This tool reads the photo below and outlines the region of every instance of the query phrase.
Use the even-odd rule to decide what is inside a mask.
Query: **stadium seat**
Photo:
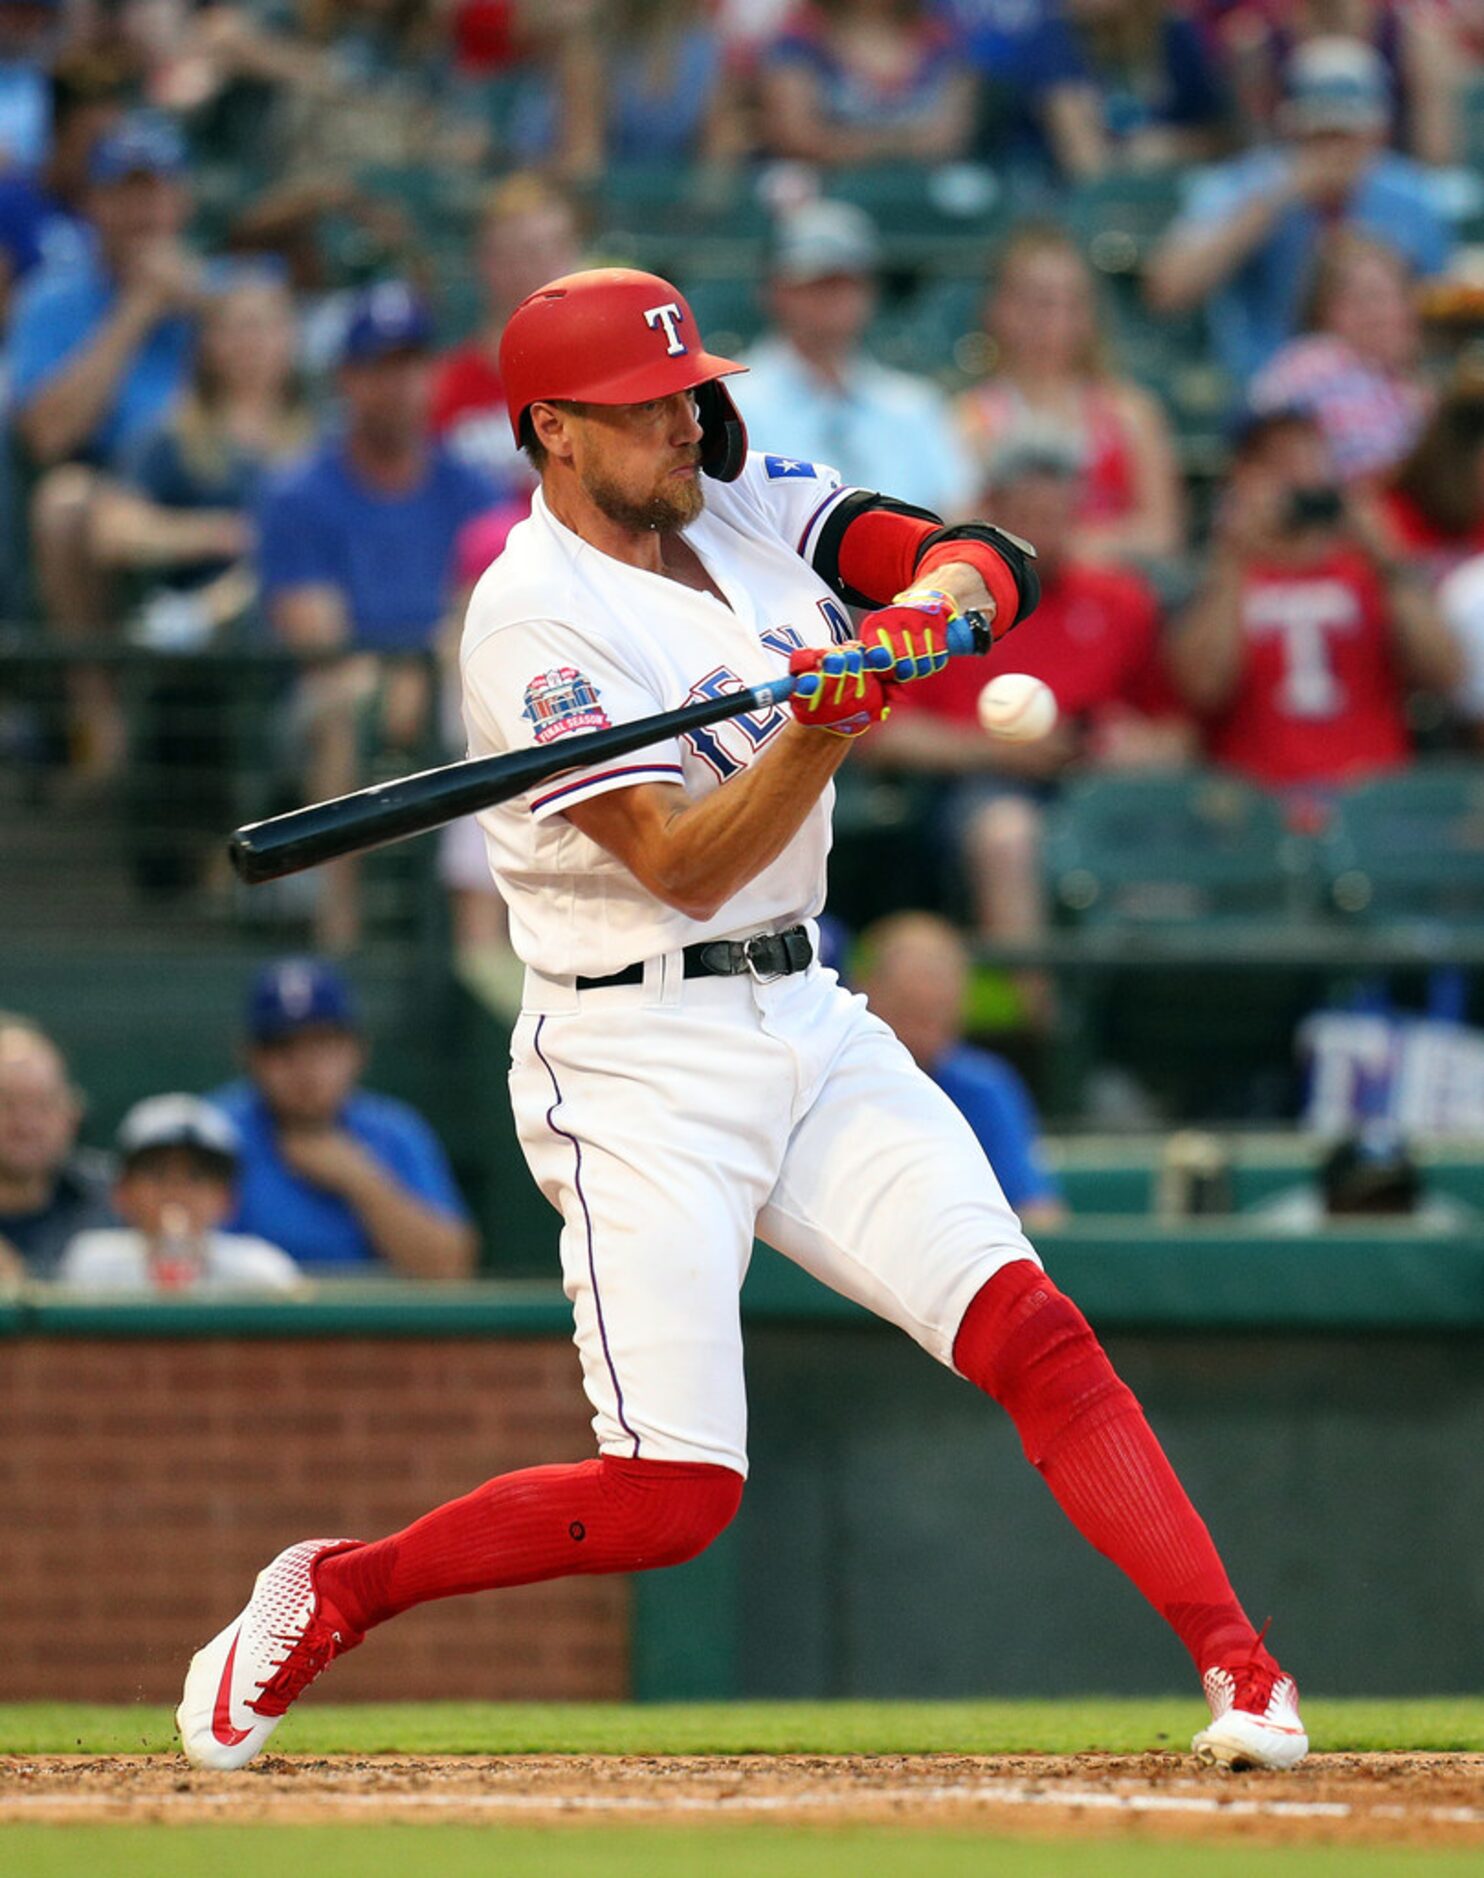
[[[931,281],[909,299],[884,309],[874,322],[868,342],[874,356],[895,367],[958,383],[983,373],[988,347],[980,329],[980,316],[984,295],[984,279],[977,277]]]
[[[1330,909],[1350,920],[1370,923],[1421,919],[1476,926],[1484,922],[1484,776],[1475,765],[1441,764],[1365,784],[1341,797],[1317,850]]]
[[[757,278],[698,278],[682,275],[678,282],[688,299],[707,348],[727,356],[745,349],[758,337],[765,323],[765,313],[759,297]]]
[[[868,212],[884,237],[974,239],[982,243],[998,237],[1004,226],[1007,205],[1003,191],[992,169],[979,164],[950,164],[932,168],[910,164],[885,164],[832,171],[823,190],[828,197],[856,204]]]
[[[1082,245],[1094,267],[1104,275],[1134,275],[1141,271],[1150,251],[1174,217],[1179,205],[1182,172],[1175,170],[1118,170],[1104,177],[1079,183],[1068,192],[1062,212],[1063,219]]]
[[[1078,925],[1218,923],[1283,919],[1303,904],[1303,858],[1285,827],[1279,801],[1232,778],[1205,772],[1086,778],[1070,786],[1048,819],[1044,864],[1059,916]]]

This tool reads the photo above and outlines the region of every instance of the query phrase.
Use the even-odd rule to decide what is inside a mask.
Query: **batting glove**
[[[791,653],[788,669],[799,681],[788,703],[797,722],[845,737],[856,737],[889,715],[888,688],[892,681],[886,674],[887,656],[856,643],[830,649],[806,648]]]
[[[929,676],[941,671],[949,659],[947,632],[950,622],[958,617],[961,610],[951,596],[938,588],[914,587],[896,595],[889,606],[869,613],[861,622],[859,639],[868,650],[886,652],[894,679],[904,682]]]

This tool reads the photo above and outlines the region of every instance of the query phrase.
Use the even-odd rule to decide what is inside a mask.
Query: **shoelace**
[[[1272,1619],[1267,1619],[1254,1640],[1245,1663],[1230,1666],[1234,1684],[1233,1706],[1237,1709],[1260,1714],[1267,1710],[1275,1684],[1281,1679],[1281,1672],[1259,1659],[1259,1653],[1264,1651],[1264,1641]]]
[[[297,1640],[289,1633],[277,1633],[276,1639],[290,1645],[287,1655],[275,1666],[274,1673],[259,1685],[260,1694],[246,1705],[260,1715],[281,1715],[326,1668],[338,1652],[342,1641],[340,1632],[332,1629],[321,1619],[316,1617]]]

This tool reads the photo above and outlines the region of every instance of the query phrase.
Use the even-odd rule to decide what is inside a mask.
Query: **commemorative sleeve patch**
[[[572,667],[557,667],[538,674],[525,688],[522,715],[533,724],[536,744],[542,745],[579,731],[610,727],[611,720],[601,704],[598,689],[584,674]]]
[[[815,479],[817,475],[816,466],[811,462],[779,455],[764,455],[765,474],[769,480],[790,479]]]

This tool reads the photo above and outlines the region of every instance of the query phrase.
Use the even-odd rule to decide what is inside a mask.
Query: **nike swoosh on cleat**
[[[224,1746],[237,1746],[246,1739],[251,1729],[236,1729],[232,1724],[231,1711],[231,1683],[237,1645],[240,1635],[240,1628],[232,1640],[220,1681],[212,1721],[212,1733],[215,1739]]]

